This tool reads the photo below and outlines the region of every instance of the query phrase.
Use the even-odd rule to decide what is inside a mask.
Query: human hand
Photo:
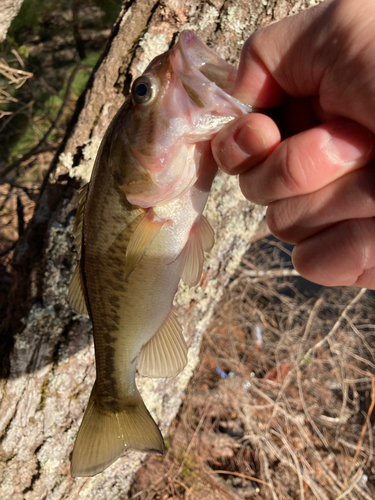
[[[375,172],[373,160],[375,156],[375,3],[371,0],[364,0],[359,4],[354,0],[327,0],[322,4],[260,30],[248,39],[242,52],[234,96],[257,108],[279,108],[279,118],[275,121],[265,115],[255,113],[244,116],[228,124],[212,141],[212,150],[219,167],[230,174],[239,174],[240,187],[248,200],[267,206],[267,221],[272,233],[279,238],[296,245],[293,251],[293,265],[307,279],[327,286],[354,285],[375,289]]]

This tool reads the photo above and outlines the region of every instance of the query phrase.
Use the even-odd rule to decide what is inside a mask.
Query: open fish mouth
[[[236,78],[237,70],[232,66],[221,58],[198,38],[191,30],[186,30],[181,33],[176,46],[181,51],[181,55],[187,68],[195,68],[210,81],[213,82],[227,93],[231,94],[233,90]]]
[[[144,187],[136,182],[128,183],[125,190],[129,202],[143,208],[168,202],[179,197],[197,181],[197,165],[201,163],[199,157],[209,148],[202,143],[210,141],[219,130],[227,123],[235,118],[252,111],[252,107],[240,102],[231,95],[235,85],[237,69],[225,61],[203,43],[193,31],[186,30],[181,32],[177,43],[167,52],[155,58],[146,69],[143,75],[137,78],[132,87],[132,99],[138,118],[131,143],[132,154],[136,158],[139,171],[147,172],[149,177],[148,186]],[[144,116],[140,120],[141,112]],[[208,159],[209,155],[203,154]]]
[[[180,79],[187,93],[196,105],[201,108],[210,107],[210,103],[216,103],[219,99],[221,103],[220,107],[223,108],[223,101],[229,107],[236,109],[245,114],[252,111],[252,107],[241,102],[231,96],[235,84],[237,73],[237,69],[224,60],[202,42],[194,32],[189,30],[182,31],[176,44],[170,51],[170,58],[173,69]]]

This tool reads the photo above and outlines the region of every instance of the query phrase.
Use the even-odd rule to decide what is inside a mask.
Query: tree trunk
[[[22,5],[23,0],[2,0],[0,4],[0,43],[4,41],[6,37],[9,27],[12,21],[17,15]]]
[[[133,0],[125,3],[101,60],[93,74],[84,95],[79,100],[71,125],[45,180],[40,199],[33,218],[16,248],[13,261],[14,279],[7,309],[3,316],[1,341],[2,367],[0,418],[1,444],[0,452],[1,468],[0,499],[32,499],[125,498],[133,475],[145,456],[136,452],[127,453],[107,470],[93,478],[71,479],[70,474],[70,458],[75,438],[95,376],[93,343],[90,322],[72,311],[67,302],[67,290],[75,263],[71,236],[76,204],[76,189],[88,179],[100,141],[113,116],[123,102],[133,79],[139,75],[154,56],[168,49],[182,28],[194,29],[198,35],[222,57],[235,64],[245,40],[257,28],[307,7],[312,2],[299,0],[240,0],[234,3],[229,0],[198,1],[168,0],[164,3],[152,0]],[[176,300],[180,319],[190,346],[188,367],[175,379],[139,379],[138,384],[146,403],[165,435],[180,406],[182,394],[198,360],[201,335],[208,327],[213,310],[264,214],[264,210],[245,201],[239,191],[236,179],[219,175],[215,181],[205,214],[216,232],[216,244],[207,261],[201,286],[191,290],[181,284]]]

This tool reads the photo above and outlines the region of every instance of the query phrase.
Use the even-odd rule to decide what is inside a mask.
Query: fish
[[[71,476],[76,477],[93,476],[103,471],[130,449],[159,454],[165,451],[163,437],[156,423],[147,409],[136,386],[136,372],[147,377],[172,377],[178,375],[187,363],[187,346],[173,301],[181,278],[191,288],[200,282],[205,254],[214,246],[214,232],[203,212],[217,168],[210,151],[210,141],[224,125],[235,118],[251,111],[251,107],[240,102],[231,96],[236,78],[236,69],[217,55],[191,31],[185,29],[171,49],[155,58],[133,83],[129,95],[108,127],[100,146],[89,183],[80,190],[73,234],[78,263],[69,287],[68,299],[72,308],[78,313],[90,316],[93,328],[96,368],[96,379],[75,441],[71,462]]]

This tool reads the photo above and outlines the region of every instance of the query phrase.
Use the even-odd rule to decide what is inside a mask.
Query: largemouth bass
[[[89,315],[93,325],[96,363],[96,379],[73,450],[71,469],[72,476],[92,476],[102,471],[119,458],[125,450],[132,449],[163,454],[164,448],[163,437],[141,398],[135,383],[136,370],[147,377],[175,377],[187,363],[187,346],[173,306],[173,300],[181,277],[190,287],[199,284],[205,254],[214,244],[214,232],[202,213],[217,169],[210,151],[210,139],[230,120],[251,110],[230,95],[236,76],[236,70],[213,52],[190,31],[183,31],[173,48],[153,60],[142,75],[134,81],[130,94],[108,128],[99,150],[90,182],[81,190],[74,232],[79,261],[69,289],[69,302],[77,312]]]

